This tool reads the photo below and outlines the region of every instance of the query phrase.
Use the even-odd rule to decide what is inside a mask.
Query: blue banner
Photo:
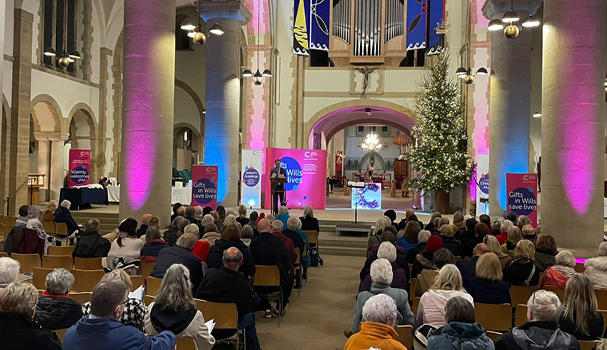
[[[423,48],[426,48],[427,27],[427,0],[407,0],[407,31],[406,40],[407,50],[411,50]]]
[[[309,46],[310,40],[310,22],[309,24],[310,16],[310,0],[294,0],[294,14],[293,37],[293,52],[297,55],[309,55],[310,45]]]
[[[310,36],[309,44],[310,49],[329,51],[329,34],[330,10],[331,0],[310,0],[310,24],[309,28]]]
[[[430,4],[429,5],[429,31],[428,50],[427,54],[438,54],[444,51],[444,34],[438,34],[436,28],[442,25],[444,18],[444,0],[428,0]]]

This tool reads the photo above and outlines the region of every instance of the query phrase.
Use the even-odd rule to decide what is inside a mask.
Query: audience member
[[[435,267],[434,269],[424,269],[418,274],[417,278],[418,282],[417,284],[417,288],[415,292],[415,296],[420,296],[428,290],[429,290],[434,283],[440,269],[447,264],[451,263],[454,257],[452,253],[447,249],[441,248],[433,254],[432,261]]]
[[[576,264],[575,258],[570,251],[562,250],[555,257],[555,264],[547,269],[546,269],[544,278],[542,282],[542,287],[547,286],[552,286],[564,290],[569,279],[576,274],[574,268]]]
[[[558,253],[557,246],[556,242],[553,236],[548,234],[541,234],[537,236],[537,241],[535,244],[535,248],[534,263],[539,272],[543,272],[549,267],[555,265],[555,257]]]
[[[503,244],[508,240],[508,229],[514,225],[512,221],[508,220],[503,220],[502,225],[501,223],[500,229],[501,233],[494,236],[499,240],[501,246]]]
[[[488,233],[491,233],[490,229],[491,225],[491,220],[489,215],[485,214],[481,214],[479,217],[479,223],[483,223],[486,226]]]
[[[185,215],[185,207],[180,203],[175,203],[173,206],[173,213],[171,216],[171,221],[172,223],[175,219],[175,218],[179,216],[184,217]]]
[[[184,233],[179,238],[175,246],[162,249],[159,253],[155,264],[150,276],[159,278],[163,277],[172,264],[181,264],[188,268],[193,290],[194,293],[198,287],[203,276],[202,263],[200,259],[191,252],[196,242],[196,237],[191,233]]]
[[[79,228],[77,222],[73,218],[70,211],[71,203],[69,200],[63,200],[60,205],[57,209],[55,213],[55,222],[60,223],[65,223],[67,227],[68,232],[68,236],[72,236],[77,232]]]
[[[78,350],[82,349],[95,350],[103,350],[107,349],[118,350],[174,350],[176,345],[175,335],[169,331],[165,331],[154,337],[148,337],[138,329],[119,322],[127,308],[125,302],[128,298],[128,287],[124,282],[118,279],[112,280],[103,280],[98,283],[93,290],[90,305],[90,316],[81,319],[64,334],[63,345],[63,350]]]
[[[29,218],[25,227],[21,231],[21,233],[17,240],[12,253],[27,254],[37,254],[42,255],[47,254],[48,247],[50,246],[53,239],[52,237],[48,236],[43,227],[42,222],[38,219],[39,211],[39,206],[29,206],[28,213]]]
[[[221,233],[220,235],[218,227],[215,223],[211,223],[206,225],[204,230],[204,234],[201,239],[201,241],[205,241],[209,242],[210,245],[214,245],[217,239],[221,238]]]
[[[202,261],[206,263],[209,250],[211,245],[208,241],[200,239],[201,238],[199,225],[192,223],[183,228],[183,232],[192,234],[195,237],[196,241],[191,251],[194,255],[198,257]]]
[[[371,248],[376,245],[382,242],[381,236],[383,232],[383,230],[391,224],[390,219],[384,216],[380,216],[376,221],[373,229],[373,233],[370,236],[367,243],[367,256],[369,256],[371,252]]]
[[[383,294],[379,294],[369,298],[365,303],[362,309],[362,316],[363,322],[360,327],[360,331],[349,338],[345,345],[344,350],[363,350],[374,348],[385,350],[407,350],[405,346],[398,341],[398,335],[394,328],[397,324],[398,312],[397,307],[394,301],[390,296]]]
[[[376,259],[385,259],[391,264],[393,276],[390,286],[393,288],[397,288],[407,290],[409,289],[409,275],[408,268],[404,269],[396,264],[397,255],[397,251],[394,245],[389,242],[382,242],[377,251]],[[359,285],[359,292],[367,291],[371,289],[372,282],[370,273],[364,277]]]
[[[50,200],[47,205],[45,210],[42,215],[41,214],[40,220],[44,222],[51,222],[55,221],[55,213],[58,207],[58,202],[55,200]]]
[[[248,248],[250,245],[251,241],[254,236],[254,231],[253,227],[249,224],[248,224],[244,226],[243,227],[241,231],[241,240]]]
[[[460,230],[465,230],[464,216],[462,212],[461,211],[457,211],[454,213],[453,220],[453,225],[458,229],[455,229],[455,233],[456,232]]]
[[[295,216],[291,216],[287,221],[287,227],[283,232],[288,238],[292,240],[296,248],[298,248],[300,252],[300,260],[302,268],[303,273],[301,277],[304,279],[307,279],[307,271],[310,264],[310,245],[307,236],[301,229],[302,224],[300,219]],[[296,284],[302,280],[298,278]]]
[[[203,229],[209,224],[214,224],[215,222],[213,215],[209,214],[204,214],[201,220],[201,225],[203,228]],[[200,232],[203,233],[203,231]]]
[[[416,258],[413,263],[411,274],[411,278],[416,278],[419,273],[424,269],[436,270],[436,267],[433,261],[433,256],[435,252],[442,248],[443,244],[443,240],[440,236],[436,235],[431,235],[426,243],[424,250],[416,256]]]
[[[45,289],[38,301],[36,308],[34,320],[41,328],[49,330],[56,330],[69,328],[79,320],[82,316],[82,305],[75,301],[69,298],[69,292],[75,280],[73,275],[67,270],[62,268],[58,268],[47,274],[45,284]]]
[[[395,247],[396,251],[396,258],[395,262],[398,268],[403,269],[409,276],[409,265],[406,260],[406,256],[399,251],[399,249],[403,249],[396,245],[396,235],[393,233],[391,228],[387,228],[384,232],[381,237],[382,241],[381,243],[387,242],[391,244]],[[371,263],[378,258],[378,251],[380,243],[372,248],[370,254],[366,260],[364,265],[359,275],[361,283],[365,278],[365,276],[369,275]]]
[[[522,234],[520,229],[516,226],[512,226],[508,228],[508,240],[502,246],[502,252],[506,254],[512,258],[515,254],[515,249],[517,244],[522,238]]]
[[[510,259],[510,256],[506,254],[502,251],[501,246],[499,242],[497,237],[492,235],[486,235],[482,242],[487,245],[489,252],[495,253],[498,258],[503,269],[506,265]]]
[[[123,311],[117,319],[122,324],[135,327],[140,330],[143,330],[144,324],[144,318],[147,312],[147,308],[141,300],[133,298],[127,298],[123,300],[124,307]],[[124,270],[116,269],[104,275],[100,282],[119,281],[125,284],[127,288],[127,293],[132,291],[133,287],[130,277]],[[88,316],[91,312],[91,302],[86,302],[83,306],[83,315]]]
[[[413,219],[415,220],[410,220],[410,218],[415,216],[415,213],[413,209],[407,209],[405,212],[405,218],[401,219],[397,226],[397,230],[400,231],[405,229],[406,225],[409,221],[417,221],[417,218]],[[422,226],[422,225],[420,222],[420,230]]]
[[[250,220],[248,224],[253,230],[255,233],[256,231],[257,225],[257,221],[259,217],[259,215],[256,211],[252,211],[249,216],[249,220]]]
[[[429,222],[424,228],[426,230],[430,231],[431,233],[437,229],[437,225],[434,224],[436,218],[440,219],[442,216],[442,214],[438,212],[433,212],[431,215]]]
[[[441,268],[433,286],[425,293],[421,297],[415,321],[415,327],[426,324],[436,328],[442,327],[446,324],[445,319],[445,307],[449,299],[458,296],[463,297],[472,304],[474,301],[472,296],[465,291],[461,275],[456,266],[451,264],[447,264]]]
[[[289,251],[289,255],[291,260],[291,264],[293,265],[297,259],[297,254],[295,251],[295,246],[292,240],[283,234],[283,222],[275,218],[271,223],[272,234],[276,237],[280,238]]]
[[[39,297],[38,291],[32,284],[26,283],[13,282],[6,287],[0,296],[0,339],[2,339],[2,343],[0,347],[4,350],[18,350],[25,349],[48,350],[63,349],[56,335],[47,330],[43,329],[36,325],[33,319],[38,301]]]
[[[478,243],[475,247],[473,251],[473,257],[469,260],[458,260],[455,264],[459,269],[462,276],[463,281],[465,282],[475,276],[476,265],[478,260],[480,256],[488,252],[489,250],[486,244],[482,243]]]
[[[250,219],[246,217],[247,211],[247,207],[244,205],[240,205],[238,208],[238,214],[239,214],[236,220],[238,222],[243,226],[247,225],[250,221]]]
[[[592,283],[588,277],[582,274],[574,274],[566,284],[565,295],[563,307],[563,313],[560,318],[559,323],[561,330],[574,336],[579,340],[586,340],[597,339],[601,337],[604,329],[602,316],[598,309],[596,296],[593,287]]]
[[[473,250],[476,243],[475,233],[475,229],[477,222],[475,218],[470,218],[465,221],[465,229],[458,231],[454,237],[460,241],[462,245],[462,254],[464,257],[468,257],[472,256]]]
[[[19,215],[16,220],[13,228],[11,229],[6,237],[4,247],[4,252],[9,253],[7,254],[12,254],[16,244],[20,237],[22,231],[26,226],[28,219],[28,205],[24,205],[19,207],[18,213]]]
[[[106,263],[109,269],[119,268],[123,268],[127,266],[131,269],[136,268],[140,258],[141,249],[145,243],[136,236],[137,221],[132,218],[128,218],[121,222],[118,228],[119,232],[118,236],[111,244]]]
[[[159,228],[156,226],[150,226],[147,230],[145,236],[146,241],[140,252],[140,258],[142,263],[154,263],[157,259],[158,253],[164,248],[168,247],[168,243],[161,238],[161,234]]]
[[[517,223],[517,217],[515,213],[511,211],[507,213],[506,214],[504,218],[512,222],[513,223]]]
[[[194,206],[187,206],[185,210],[185,217],[188,221],[189,219],[190,224],[194,224],[198,227],[198,231],[202,233],[203,228],[201,225],[201,221],[196,218],[196,210]]]
[[[220,268],[224,265],[223,260],[224,251],[231,247],[236,247],[241,253],[243,257],[243,261],[240,265],[240,269],[239,271],[249,278],[252,278],[255,273],[255,264],[248,248],[241,239],[240,233],[238,229],[235,225],[231,225],[224,228],[221,238],[215,241],[215,244],[211,247],[208,255],[207,262],[209,268]]]
[[[483,242],[484,237],[490,234],[489,226],[482,222],[475,226],[475,231],[474,244],[472,247],[479,243]]]
[[[418,244],[418,234],[421,230],[420,224],[416,221],[409,221],[405,226],[404,230],[398,232],[402,232],[402,236],[398,237],[397,241],[397,245],[403,249],[403,254],[408,254],[408,250],[415,248]]]
[[[517,225],[522,231],[522,228],[526,225],[530,225],[531,223],[531,222],[530,218],[526,215],[520,215],[516,220]]]
[[[171,222],[169,229],[164,232],[163,239],[167,242],[170,247],[174,246],[178,238],[183,232],[183,230],[190,222],[181,215],[177,215]]]
[[[571,350],[577,350],[580,348],[576,338],[560,329],[558,322],[562,312],[562,306],[560,301],[554,293],[543,290],[537,290],[529,299],[527,303],[527,319],[531,321],[526,323],[519,327],[515,327],[503,334],[503,337],[496,342],[495,347],[498,350],[525,350],[530,349]]]
[[[238,311],[238,329],[245,329],[246,345],[246,350],[256,350],[260,349],[259,342],[255,325],[253,292],[248,281],[239,271],[244,259],[242,252],[237,247],[230,247],[222,251],[222,267],[215,269],[210,269],[204,278],[195,297],[205,300],[215,302],[235,303]]]
[[[309,230],[318,232],[320,231],[319,226],[318,219],[314,217],[313,209],[312,207],[308,205],[304,210],[303,216],[299,218],[301,219],[302,225],[301,229],[305,231]]]
[[[475,277],[465,281],[464,285],[466,289],[476,302],[490,304],[502,304],[511,302],[510,289],[511,283],[502,281],[503,274],[500,262],[497,256],[491,251],[480,256],[476,264],[475,271]]]
[[[160,289],[154,301],[148,307],[148,311],[145,316],[144,327],[146,333],[153,336],[168,330],[175,334],[177,338],[188,337],[193,338],[196,344],[197,350],[211,349],[215,343],[215,339],[210,333],[206,325],[201,311],[196,309],[196,304],[192,295],[192,286],[190,280],[189,271],[183,264],[173,264],[166,272],[161,284]]]
[[[147,231],[147,229],[149,225],[150,219],[151,221],[152,215],[150,214],[143,214],[141,221],[141,224],[136,234],[139,237],[141,237],[145,235]]]
[[[433,332],[428,341],[427,350],[458,350],[462,349],[471,350],[494,350],[494,344],[492,339],[487,336],[485,330],[480,324],[476,323],[474,306],[467,300],[461,297],[453,297],[446,303],[445,320],[447,324]]]
[[[535,244],[536,243],[537,233],[536,229],[532,226],[530,224],[526,224],[521,228],[523,239],[525,239],[529,240]]]
[[[455,233],[452,226],[447,224],[443,224],[439,229],[440,235],[443,240],[443,248],[447,249],[455,256],[463,256],[462,246],[460,241],[454,238]]]
[[[0,296],[4,290],[9,284],[18,280],[20,271],[20,263],[16,260],[9,257],[0,257]]]
[[[74,257],[87,258],[106,257],[110,250],[111,245],[109,241],[101,236],[99,231],[100,229],[100,222],[96,219],[89,219],[84,227],[84,232],[80,234],[75,247],[72,253]]]
[[[539,281],[539,271],[535,266],[533,261],[534,259],[535,249],[532,242],[527,240],[520,240],[516,245],[513,259],[508,262],[503,272],[503,280],[509,282],[513,285],[526,286],[538,285]]]
[[[584,274],[589,277],[593,284],[595,289],[607,290],[607,241],[605,241],[600,243],[599,248],[599,256],[587,259],[584,265],[585,269]]]
[[[416,259],[417,255],[424,251],[428,240],[432,234],[427,230],[419,230],[417,237],[417,244],[414,248],[410,248],[406,255],[406,260],[408,264],[413,264]]]

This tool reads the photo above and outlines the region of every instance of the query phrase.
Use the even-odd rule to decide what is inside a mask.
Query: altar
[[[365,183],[364,187],[358,188],[356,187],[352,187],[351,196],[351,209],[374,209],[381,210],[382,192],[382,183]]]
[[[171,204],[180,203],[184,205],[191,205],[192,189],[188,187],[172,187],[171,198]],[[107,186],[107,195],[109,203],[120,203],[120,186]]]

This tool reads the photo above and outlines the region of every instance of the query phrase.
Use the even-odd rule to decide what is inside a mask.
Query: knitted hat
[[[434,253],[436,251],[442,248],[443,246],[443,240],[440,236],[436,235],[431,235],[426,244],[425,250],[428,252]]]

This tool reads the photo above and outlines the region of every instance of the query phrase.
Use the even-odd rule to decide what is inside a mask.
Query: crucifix
[[[362,99],[366,98],[366,93],[369,83],[369,75],[378,69],[376,68],[365,67],[363,68],[354,68],[354,70],[364,75],[363,85],[363,89],[361,95]]]

